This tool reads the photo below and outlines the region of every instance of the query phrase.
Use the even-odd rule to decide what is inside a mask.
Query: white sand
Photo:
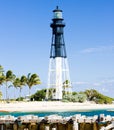
[[[109,105],[101,104],[96,104],[87,102],[85,103],[75,103],[69,102],[71,103],[66,103],[58,101],[54,102],[56,101],[51,102],[45,101],[41,101],[43,102],[18,102],[4,103],[0,103],[0,111],[11,111],[9,112],[18,111],[26,111],[24,112],[31,111],[35,111],[40,112],[49,111],[53,112],[54,111],[79,111],[92,110],[103,109],[107,109],[114,110],[114,104],[107,104]]]

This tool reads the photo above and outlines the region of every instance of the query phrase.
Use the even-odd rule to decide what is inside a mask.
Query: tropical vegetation
[[[102,104],[111,104],[112,103],[114,99],[104,95],[93,89],[89,90],[86,90],[84,93],[86,94],[88,102],[89,101],[94,101],[95,103]]]
[[[32,87],[37,85],[41,84],[41,83],[40,79],[38,75],[34,73],[35,74],[28,73],[28,75],[27,76],[23,75],[19,77],[16,76],[11,70],[5,71],[4,72],[4,68],[0,65],[0,88],[2,87],[6,87],[4,88],[6,89],[5,96],[1,89],[0,90],[0,99],[4,96],[8,102],[8,99],[10,99],[8,92],[8,89],[9,91],[10,87],[13,87],[13,92],[11,93],[15,95],[14,96],[13,100],[16,100],[20,101],[24,99],[21,94],[22,93],[22,89],[26,86],[28,86],[29,90],[28,93],[29,97],[31,100],[40,101],[45,100],[46,96],[46,93],[47,89],[38,90],[35,94],[31,95],[31,91]],[[87,90],[83,92],[78,92],[66,93],[66,90],[70,87],[69,84],[70,84],[68,80],[66,80],[63,84],[63,97],[62,101],[65,102],[83,102],[88,101],[100,104],[110,104],[112,103],[114,99],[104,95],[100,93],[96,90],[93,89]],[[56,92],[55,91],[54,87],[53,89],[51,88],[52,89],[48,89],[49,95],[48,97],[51,101],[52,96],[52,92]],[[17,99],[16,99],[15,90],[16,91],[19,90],[19,95]]]
[[[82,102],[80,103],[87,101],[88,101],[100,104],[110,104],[112,103],[114,99],[107,96],[103,95],[97,91],[93,89],[89,90],[87,90],[83,92],[72,92],[72,94],[67,94],[69,95],[64,94],[64,91],[63,93],[63,97],[62,101],[65,102]],[[36,93],[31,96],[31,98],[35,100],[36,101],[40,101],[45,100],[46,94],[46,89],[41,89],[43,90],[38,90]],[[49,93],[49,97],[51,97],[51,93]],[[51,91],[50,89],[49,91]]]
[[[8,100],[10,98],[8,94],[8,89],[10,89],[10,87],[14,87],[14,99],[16,98],[15,91],[15,90],[19,89],[20,90],[19,97],[20,101],[21,99],[21,93],[22,89],[24,86],[28,86],[29,90],[29,97],[31,93],[30,92],[31,88],[34,86],[41,84],[41,83],[40,79],[38,75],[34,73],[34,74],[29,73],[27,76],[23,75],[21,77],[17,77],[11,70],[9,70],[5,72],[3,67],[0,65],[0,87],[4,87],[5,85],[6,90],[5,95],[5,99]],[[0,98],[1,98],[3,94],[1,90],[0,93]]]

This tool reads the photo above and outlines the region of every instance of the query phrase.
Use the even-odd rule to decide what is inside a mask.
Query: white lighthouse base
[[[64,93],[69,92],[71,92],[71,84],[70,80],[69,71],[68,65],[67,58],[59,57],[55,57],[57,58],[50,58],[49,68],[48,79],[48,86],[46,94],[46,99],[57,100],[62,100],[63,96],[63,91],[67,91]],[[65,82],[68,81],[66,85],[65,87]]]

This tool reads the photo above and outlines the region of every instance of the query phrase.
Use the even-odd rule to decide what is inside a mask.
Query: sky
[[[57,5],[63,10],[63,15],[64,21],[66,25],[64,29],[64,36],[66,47],[68,60],[70,71],[70,75],[72,86],[73,91],[83,91],[87,89],[95,89],[104,94],[108,96],[114,97],[114,34],[114,0],[0,0],[0,63],[4,68],[5,72],[8,70],[12,70],[14,74],[18,77],[25,75],[29,73],[37,73],[41,80],[42,84],[32,88],[32,93],[43,88],[46,88],[47,84],[49,59],[51,43],[52,33],[50,26],[53,16],[53,11]],[[22,95],[28,95],[28,88],[24,87],[22,91]],[[11,87],[8,95],[12,96],[14,92]],[[6,88],[1,87],[2,91],[4,92]]]

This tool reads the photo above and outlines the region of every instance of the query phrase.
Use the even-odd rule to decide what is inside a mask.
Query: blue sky
[[[49,60],[49,56],[51,43],[52,31],[50,27],[51,20],[53,16],[53,11],[57,5],[63,10],[63,15],[66,26],[64,30],[64,35],[68,58],[70,70],[70,74],[73,90],[80,91],[87,89],[96,89],[102,93],[109,96],[114,97],[113,92],[114,94],[114,0],[0,0],[0,63],[4,68],[5,71],[12,70],[17,76],[26,75],[30,72],[31,73],[37,73],[42,81],[41,85],[33,88],[32,90],[33,94],[37,89],[45,88],[47,83],[48,68]],[[23,94],[27,94],[28,90],[27,88],[23,88]]]

